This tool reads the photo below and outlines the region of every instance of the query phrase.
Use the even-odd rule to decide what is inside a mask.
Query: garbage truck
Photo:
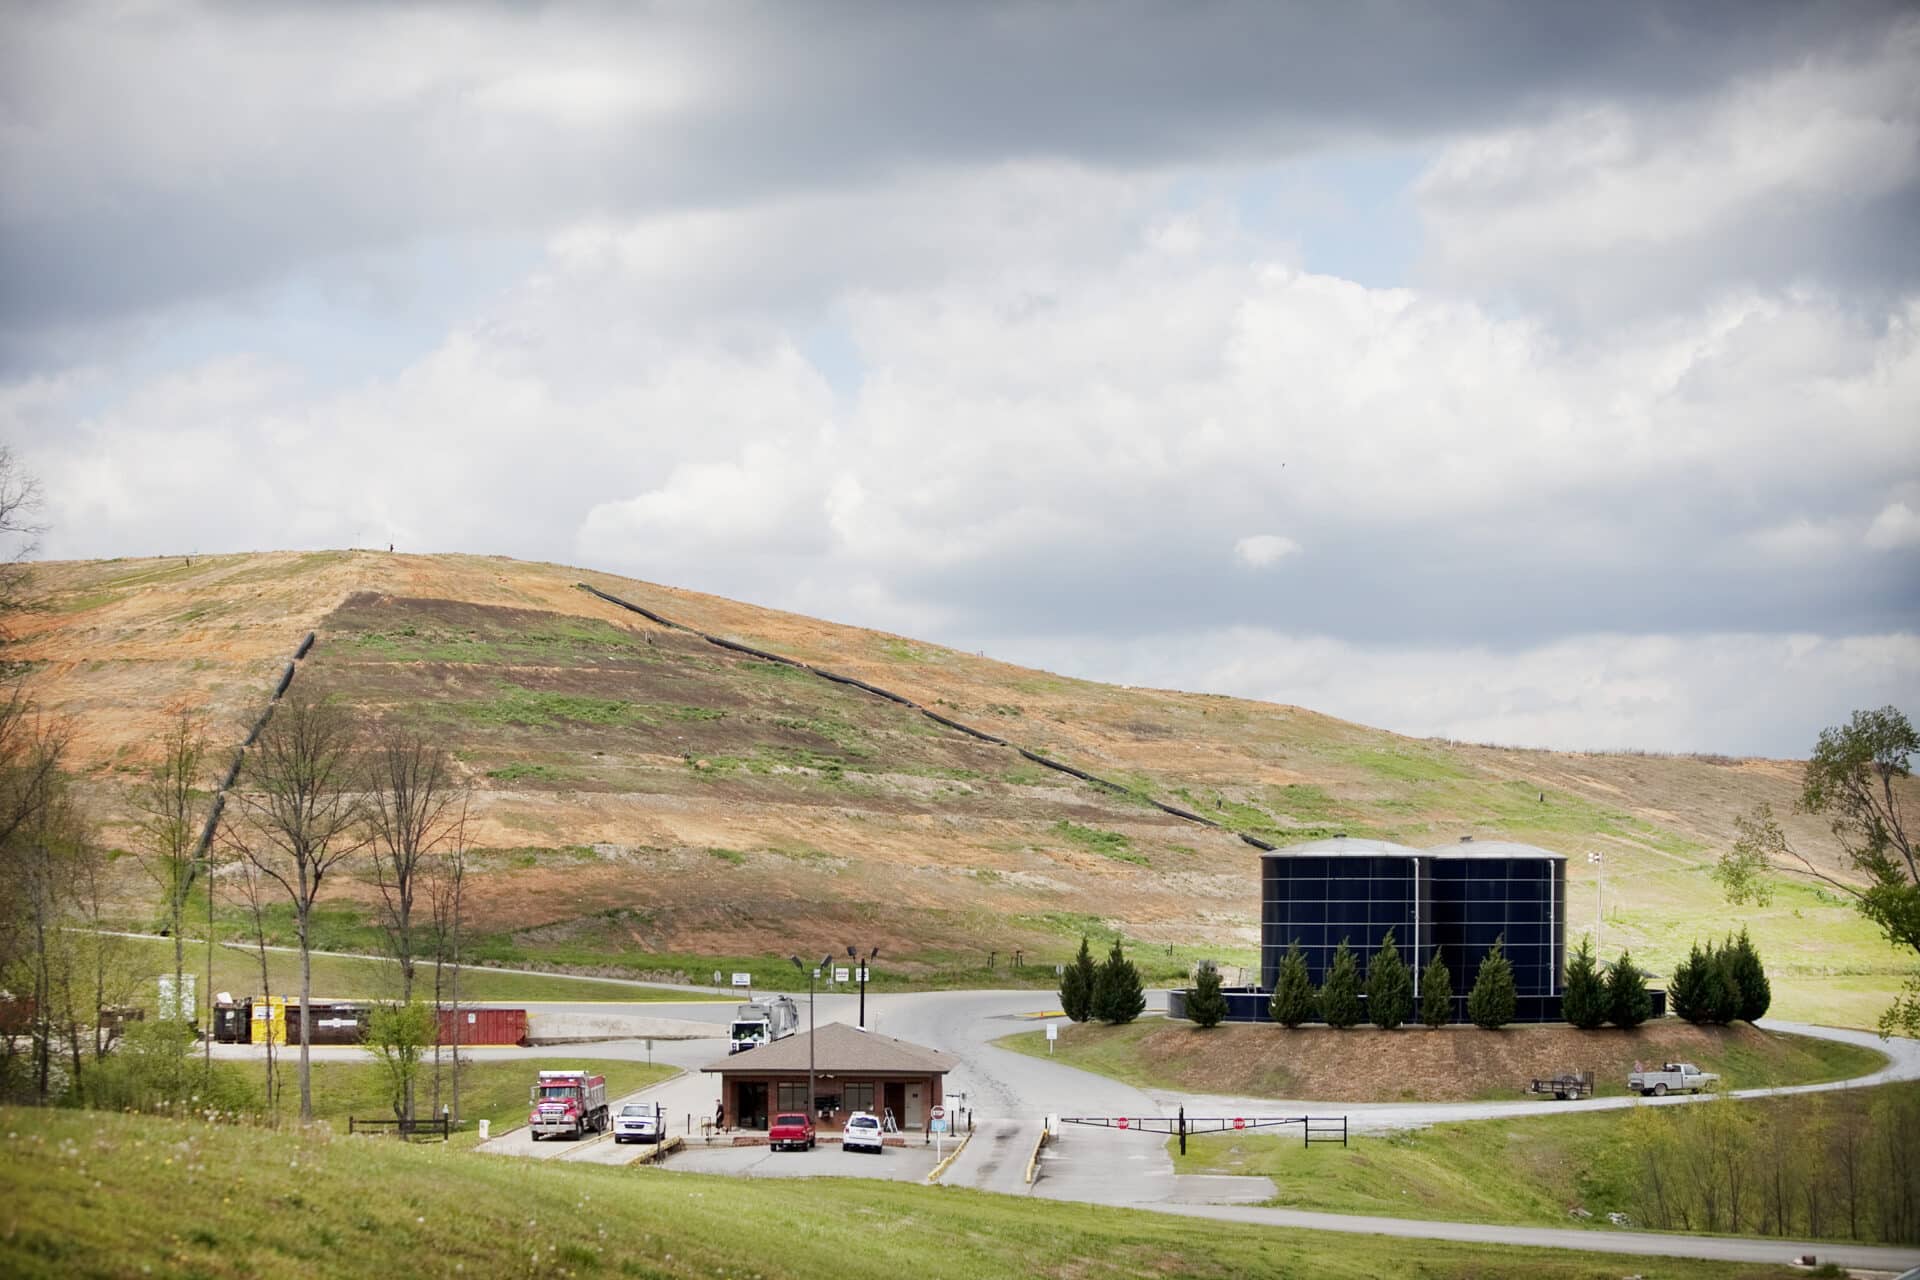
[[[799,1020],[797,1006],[790,996],[780,995],[738,1006],[730,1028],[729,1054],[738,1053],[793,1035],[797,1029]]]
[[[537,1083],[532,1087],[530,1101],[532,1105],[528,1127],[535,1142],[546,1136],[563,1135],[574,1138],[605,1131],[609,1125],[609,1113],[604,1075],[592,1074],[583,1069],[539,1071]]]

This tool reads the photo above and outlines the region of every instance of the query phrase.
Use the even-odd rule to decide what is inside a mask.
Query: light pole
[[[864,960],[858,958],[856,946],[849,945],[845,948],[848,956],[854,959],[857,968],[860,987],[859,1015],[858,1022],[860,1029],[865,1030],[865,989],[868,977],[868,963],[878,954],[879,946],[873,946]]]
[[[816,1050],[815,1023],[815,986],[822,969],[831,965],[832,957],[830,952],[817,967],[809,970],[797,955],[790,956],[791,963],[798,969],[808,973],[809,987],[809,1063],[806,1111],[810,1121],[818,1123],[815,1087],[815,1056]]]

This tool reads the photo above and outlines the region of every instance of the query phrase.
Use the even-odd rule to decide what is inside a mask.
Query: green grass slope
[[[1178,1172],[1269,1176],[1275,1183],[1274,1205],[1342,1213],[1490,1223],[1608,1228],[1608,1214],[1619,1212],[1641,1227],[1657,1224],[1656,1168],[1670,1179],[1665,1195],[1678,1202],[1709,1186],[1719,1197],[1713,1231],[1911,1242],[1920,1238],[1920,1181],[1911,1170],[1910,1152],[1920,1148],[1920,1085],[1902,1084],[1844,1093],[1446,1124],[1384,1137],[1354,1137],[1347,1147],[1319,1146],[1304,1151],[1299,1141],[1248,1133],[1191,1137],[1187,1156],[1174,1155]],[[1696,1199],[1683,1206],[1694,1230],[1709,1229]]]
[[[1390,1274],[1441,1280],[1611,1280],[1635,1272],[1685,1280],[1775,1280],[1790,1269],[1380,1239],[1196,1222],[1147,1213],[887,1183],[833,1180],[747,1181],[639,1170],[568,1167],[318,1132],[289,1133],[112,1115],[0,1109],[0,1272],[22,1278],[148,1275],[166,1277],[605,1276],[852,1280],[983,1280],[1025,1276],[1078,1280],[1129,1277],[1291,1277],[1356,1280]]]

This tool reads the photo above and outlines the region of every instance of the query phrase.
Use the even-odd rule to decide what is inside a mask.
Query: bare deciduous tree
[[[0,639],[9,634],[5,619],[24,605],[28,587],[28,573],[24,562],[38,548],[38,535],[45,530],[31,519],[40,506],[40,491],[37,479],[23,469],[9,446],[0,445],[0,540],[11,540],[13,544],[0,562]]]
[[[241,847],[228,841],[239,855],[239,889],[254,925],[255,952],[260,974],[260,995],[270,1015],[272,991],[272,982],[267,950],[264,914],[264,897],[260,875],[254,862]],[[263,1092],[264,1112],[270,1124],[278,1123],[280,1096],[276,1049],[272,1036],[269,1016],[268,1027],[253,1029],[252,1034],[265,1050],[265,1070]]]
[[[174,989],[177,1010],[184,991],[185,911],[195,877],[198,839],[208,806],[208,794],[200,789],[207,747],[196,715],[182,710],[169,726],[162,740],[162,758],[152,766],[147,778],[133,789],[132,805],[140,815],[140,841],[136,855],[143,869],[159,888],[174,949]],[[211,992],[202,993],[202,1005],[211,997]]]
[[[246,758],[229,813],[233,815],[235,842],[260,875],[278,885],[291,905],[301,964],[299,1084],[301,1121],[312,1120],[310,1056],[311,1026],[311,923],[314,906],[329,875],[366,846],[364,803],[358,787],[357,730],[347,710],[297,689],[280,702]]]
[[[401,975],[400,1005],[412,1004],[416,972],[415,908],[431,865],[463,817],[462,790],[446,752],[415,732],[396,726],[385,729],[368,752],[365,812],[371,848],[371,870],[385,909],[384,930]],[[404,1118],[413,1118],[413,1075],[404,1076]]]
[[[451,1008],[451,1114],[456,1123],[460,1117],[460,1058],[461,1028],[459,988],[461,931],[464,890],[467,820],[470,792],[463,791],[457,820],[441,854],[428,863],[427,884],[433,940],[435,1005]],[[434,1108],[438,1112],[442,1044],[436,1035],[434,1046]]]

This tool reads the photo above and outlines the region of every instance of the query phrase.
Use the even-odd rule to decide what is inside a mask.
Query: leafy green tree
[[[1766,904],[1772,896],[1771,873],[1786,872],[1820,880],[1831,890],[1851,897],[1857,909],[1876,924],[1890,943],[1920,958],[1920,858],[1913,845],[1914,826],[1907,808],[1914,793],[1902,784],[1912,776],[1911,758],[1920,751],[1920,735],[1904,713],[1889,705],[1876,711],[1856,711],[1847,725],[1823,730],[1805,767],[1797,810],[1823,816],[1852,866],[1866,877],[1864,886],[1823,869],[1790,842],[1767,805],[1738,820],[1739,837],[1714,871],[1730,902]],[[1916,969],[1880,1020],[1882,1034],[1920,1035],[1920,969]]]
[[[371,1012],[365,1041],[384,1071],[390,1091],[390,1103],[397,1119],[411,1119],[411,1102],[422,1059],[437,1034],[437,1018],[434,1010],[423,1001],[380,1003]]]
[[[1605,985],[1609,1020],[1623,1029],[1630,1029],[1644,1023],[1652,1014],[1652,999],[1647,989],[1645,975],[1632,961],[1629,952],[1623,951],[1619,959],[1609,966]]]
[[[1214,1027],[1224,1020],[1228,1011],[1228,1003],[1222,991],[1222,981],[1218,970],[1212,961],[1202,961],[1197,972],[1194,986],[1187,993],[1186,1012],[1189,1019],[1202,1028]]]
[[[1707,985],[1711,961],[1711,952],[1703,952],[1697,940],[1692,946],[1688,955],[1675,969],[1668,986],[1669,1003],[1676,1015],[1691,1023],[1700,1024],[1712,1021],[1712,1010],[1709,1003]]]
[[[1369,967],[1367,979],[1367,1016],[1373,1024],[1383,1029],[1397,1029],[1412,1015],[1414,1002],[1411,972],[1400,956],[1394,941],[1394,931],[1389,928]]]
[[[1358,1025],[1363,1015],[1360,999],[1360,977],[1357,962],[1347,940],[1344,936],[1337,948],[1320,990],[1318,1000],[1321,1017],[1328,1026],[1338,1029],[1346,1029]]]
[[[1306,961],[1296,938],[1291,944],[1277,971],[1275,985],[1270,1002],[1270,1014],[1275,1021],[1291,1029],[1314,1019],[1317,1012],[1317,1003]]]
[[[1451,1023],[1454,1012],[1452,982],[1450,973],[1437,949],[1423,972],[1420,997],[1420,1020],[1431,1029]]]
[[[1771,988],[1760,957],[1749,936],[1747,929],[1743,927],[1733,945],[1730,960],[1731,971],[1740,993],[1740,1018],[1751,1023],[1765,1015],[1771,1004]]]
[[[1468,1001],[1468,1014],[1475,1025],[1485,1029],[1499,1029],[1512,1021],[1517,1007],[1517,991],[1511,963],[1504,954],[1504,935],[1501,935],[1482,959]]]
[[[1081,946],[1075,959],[1063,969],[1059,991],[1062,1010],[1073,1022],[1086,1022],[1092,1015],[1093,990],[1096,978],[1096,965],[1091,955],[1088,939],[1083,935]]]
[[[1099,1020],[1116,1025],[1126,1024],[1136,1019],[1145,1007],[1144,986],[1136,966],[1124,956],[1120,941],[1116,937],[1108,958],[1098,969],[1093,986],[1092,1013]]]
[[[1609,1010],[1603,979],[1596,964],[1590,936],[1583,935],[1579,948],[1568,965],[1563,994],[1563,1018],[1578,1029],[1591,1030],[1600,1027],[1607,1021]]]

